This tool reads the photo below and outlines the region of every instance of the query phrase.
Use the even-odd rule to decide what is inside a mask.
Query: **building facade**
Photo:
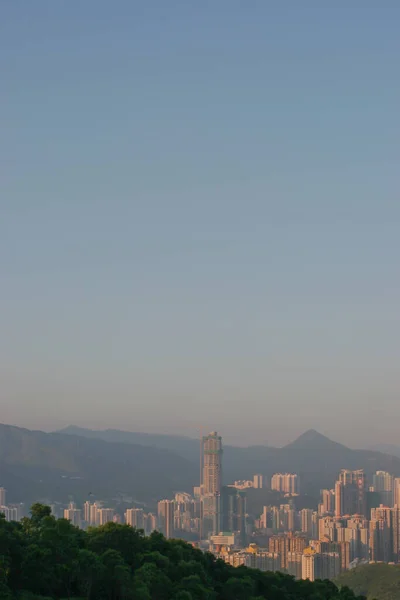
[[[128,509],[125,513],[125,523],[137,529],[145,529],[145,515],[143,509],[139,508]]]
[[[221,529],[221,500],[222,478],[222,438],[214,431],[202,438],[202,459],[201,508],[200,522],[201,526],[200,537],[207,540],[212,535],[216,535]]]
[[[275,473],[271,479],[271,489],[284,493],[291,494],[298,494],[300,491],[300,484],[299,475],[292,473]]]
[[[394,477],[390,473],[383,471],[377,471],[373,477],[373,485],[374,491],[379,494],[380,503],[387,507],[393,507],[394,501]]]
[[[335,485],[335,514],[337,518],[345,515],[359,515],[366,516],[366,478],[363,470],[352,471],[343,469],[340,473],[337,481]]]
[[[174,537],[174,522],[175,502],[172,500],[163,500],[158,503],[158,524],[160,532],[168,539]]]

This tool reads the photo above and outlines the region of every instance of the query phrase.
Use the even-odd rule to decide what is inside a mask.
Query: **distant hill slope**
[[[83,436],[92,439],[97,439],[115,443],[123,443],[138,444],[143,446],[169,450],[191,460],[199,461],[199,439],[195,439],[188,437],[175,435],[155,434],[151,434],[140,432],[130,432],[113,429],[97,430],[92,430],[71,425],[57,432],[63,434]]]
[[[190,492],[199,479],[199,440],[175,436],[158,436],[110,430],[97,432],[84,429],[69,428],[65,432],[47,433],[0,425],[0,485],[7,488],[10,502],[24,500],[27,504],[37,500],[66,501],[70,495],[78,501],[85,500],[91,492],[91,498],[106,499],[123,494],[154,507],[155,500],[172,496],[175,491],[186,490]],[[303,491],[309,496],[301,500],[303,506],[314,506],[321,488],[332,486],[341,468],[364,469],[369,477],[379,468],[400,477],[400,459],[374,451],[353,450],[332,441],[314,431],[304,433],[294,442],[283,448],[256,446],[245,448],[224,446],[223,475],[225,483],[252,477],[255,472],[270,476],[276,472],[297,472],[301,478]],[[264,490],[255,490],[250,498],[255,513],[267,497]]]
[[[330,448],[332,452],[339,451],[348,450],[347,447],[337,442],[331,440],[313,429],[310,429],[301,435],[295,440],[284,447],[287,450],[294,450],[296,451],[307,450],[311,448],[315,451],[319,449],[325,452]]]
[[[296,472],[301,476],[302,488],[309,494],[318,498],[320,489],[332,486],[341,468],[356,469],[364,469],[369,477],[377,470],[386,470],[400,477],[400,459],[382,453],[365,450],[353,450],[333,441],[313,430],[309,430],[292,443],[282,448],[262,446],[252,446],[245,448],[224,445],[223,466],[223,474],[225,482],[231,482],[237,479],[251,478],[256,472],[270,476],[276,472]],[[115,441],[137,443],[167,449],[193,462],[196,477],[198,470],[199,444],[198,440],[177,436],[147,434],[114,430],[97,431],[69,427],[61,433],[72,433],[87,437]]]
[[[167,451],[135,444],[109,443],[99,439],[89,439],[85,437],[33,431],[0,424],[0,485],[7,488],[10,501],[24,501],[28,503],[38,499],[46,499],[66,501],[69,495],[81,500],[86,499],[91,492],[94,498],[108,498],[122,492],[142,502],[151,502],[183,489],[190,489],[198,480],[198,470],[194,471],[192,463],[182,456]]]
[[[386,453],[393,456],[400,457],[400,446],[399,446],[392,444],[378,444],[376,445],[371,447],[370,450],[375,451]]]
[[[384,564],[370,564],[360,566],[355,569],[342,573],[335,583],[340,587],[347,586],[354,591],[356,595],[363,595],[367,597],[367,600],[400,600],[400,566]]]

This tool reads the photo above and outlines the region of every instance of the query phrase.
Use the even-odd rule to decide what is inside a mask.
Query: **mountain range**
[[[30,502],[40,500],[66,501],[70,495],[80,502],[88,498],[109,499],[119,494],[129,496],[136,501],[154,505],[157,499],[169,497],[176,491],[191,490],[199,481],[199,440],[179,436],[159,435],[111,430],[97,431],[71,426],[59,432],[47,433],[0,424],[0,484],[9,490],[9,500]],[[292,443],[282,448],[263,446],[237,447],[224,445],[223,474],[225,483],[250,478],[257,472],[269,476],[276,472],[295,472],[300,475],[302,488],[310,496],[318,497],[321,488],[332,487],[340,469],[364,469],[369,478],[377,470],[386,470],[400,477],[400,458],[372,450],[354,450],[333,441],[313,430],[309,430]]]
[[[381,452],[392,455],[398,457],[400,457],[400,446],[399,446],[392,444],[377,444],[375,445],[370,447],[370,450],[375,451]]]
[[[188,459],[168,451],[136,444],[109,443],[100,439],[89,439],[83,436],[66,435],[61,433],[45,433],[0,424],[0,485],[7,488],[9,501],[24,501],[28,503],[38,500],[66,501],[70,495],[79,502],[90,497],[107,499],[119,494],[127,495],[140,502],[149,502],[173,494],[176,490],[189,489],[196,483],[197,473],[193,473],[193,465]]]
[[[228,482],[249,478],[257,472],[270,476],[276,472],[296,472],[301,476],[302,488],[312,494],[319,494],[320,489],[332,487],[338,473],[342,468],[355,469],[364,469],[369,477],[377,470],[386,470],[395,474],[400,473],[400,458],[386,453],[372,450],[354,450],[332,440],[312,428],[301,435],[296,440],[281,448],[266,446],[258,446],[240,447],[224,445],[223,466],[224,480]],[[199,440],[180,436],[148,434],[115,430],[92,430],[69,426],[61,433],[75,435],[115,442],[134,443],[168,450],[198,464],[199,460]]]

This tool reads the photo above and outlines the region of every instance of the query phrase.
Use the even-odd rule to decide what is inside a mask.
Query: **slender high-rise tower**
[[[335,516],[338,517],[345,515],[359,515],[366,516],[366,478],[363,470],[351,471],[343,468],[335,485]]]
[[[125,523],[137,529],[145,529],[145,519],[144,512],[142,508],[134,508],[128,509],[125,513]]]
[[[158,523],[161,531],[167,539],[172,538],[174,534],[174,518],[175,502],[172,500],[162,500],[158,502]]]
[[[222,439],[216,432],[212,432],[207,436],[203,436],[203,495],[219,493],[221,492],[222,475]]]
[[[394,482],[394,477],[389,473],[382,471],[377,471],[373,477],[373,481],[374,491],[378,493],[380,498],[380,503],[387,507],[393,507],[394,503],[394,494],[393,490]]]
[[[218,534],[221,526],[221,502],[222,472],[222,438],[214,431],[207,436],[203,436],[202,441],[202,468],[201,497],[201,537],[208,539],[210,535]]]

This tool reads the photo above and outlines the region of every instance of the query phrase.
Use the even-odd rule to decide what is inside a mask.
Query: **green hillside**
[[[63,599],[114,600],[351,600],[358,598],[348,589],[340,590],[330,581],[295,581],[292,577],[278,573],[266,573],[242,567],[236,569],[180,540],[167,540],[157,532],[146,538],[143,533],[128,526],[111,523],[85,532],[72,526],[68,521],[50,516],[50,509],[42,505],[33,505],[31,515],[20,523],[8,523],[0,516],[0,600],[59,600]]]
[[[341,574],[337,581],[338,586],[348,586],[357,594],[366,596],[368,600],[400,600],[400,566],[384,564],[371,564],[369,565],[363,565]]]

